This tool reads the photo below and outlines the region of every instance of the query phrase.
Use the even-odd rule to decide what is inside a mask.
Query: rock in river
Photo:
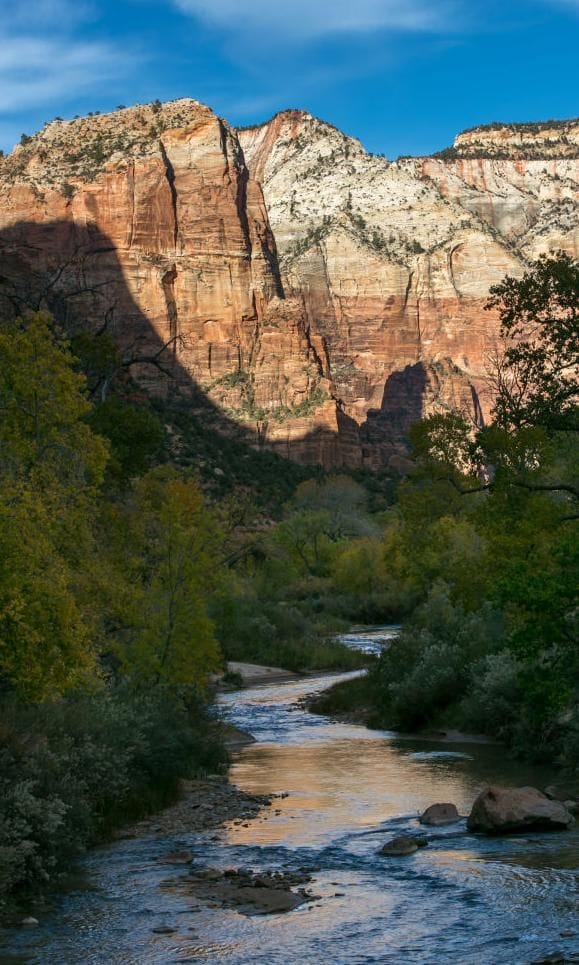
[[[398,835],[385,843],[378,853],[388,856],[395,857],[409,855],[415,853],[421,847],[425,846],[426,842],[424,839],[408,835]]]
[[[492,786],[485,789],[475,801],[467,823],[468,830],[496,834],[522,830],[562,830],[568,828],[574,821],[573,817],[562,803],[550,800],[538,790],[531,787],[511,788]]]
[[[441,826],[447,824],[454,823],[461,819],[455,804],[449,803],[440,803],[429,806],[419,818],[421,824],[433,826]]]

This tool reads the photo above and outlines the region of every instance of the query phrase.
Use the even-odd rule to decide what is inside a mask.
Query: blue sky
[[[0,39],[0,147],[9,150],[23,132],[32,133],[47,119],[153,100],[190,96],[207,103],[234,124],[256,123],[287,107],[302,107],[360,138],[368,149],[394,158],[399,154],[429,153],[448,145],[460,129],[495,120],[520,121],[579,116],[578,50],[579,46],[579,0],[1,0]]]

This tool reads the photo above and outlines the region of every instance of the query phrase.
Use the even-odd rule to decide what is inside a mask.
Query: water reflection
[[[376,853],[388,834],[417,828],[417,815],[432,802],[451,801],[465,814],[480,788],[489,783],[544,785],[552,775],[511,762],[498,746],[410,738],[338,723],[308,714],[297,703],[305,694],[324,689],[333,682],[327,677],[229,694],[221,699],[225,714],[238,726],[254,734],[259,741],[236,752],[231,778],[248,791],[289,794],[275,800],[270,816],[228,826],[216,839],[214,833],[120,842],[92,854],[85,863],[101,890],[71,895],[60,904],[59,912],[34,934],[14,934],[4,942],[5,954],[22,955],[31,963],[73,965],[153,965],[187,961],[252,965],[437,965],[455,963],[490,965],[524,965],[557,949],[579,950],[579,938],[560,938],[561,929],[579,929],[577,897],[578,833],[488,839],[467,835],[464,822],[429,832],[429,846],[408,858],[388,859]],[[157,858],[168,850],[188,848],[202,864],[291,870],[306,867],[314,872],[313,888],[319,898],[290,914],[249,919],[221,908],[197,907],[163,883],[187,872],[158,864]],[[172,936],[151,935],[151,927],[169,921],[178,929]],[[383,631],[373,643],[380,648],[386,638]]]

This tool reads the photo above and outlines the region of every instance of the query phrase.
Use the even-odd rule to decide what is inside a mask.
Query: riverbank
[[[228,661],[226,679],[238,678],[243,687],[259,686],[299,679],[303,674],[283,668],[238,661]]]
[[[0,917],[13,921],[43,907],[53,893],[66,886],[81,857],[94,846],[113,839],[120,829],[175,802],[185,781],[197,775],[220,772],[228,765],[223,730],[197,692],[161,686],[149,691],[120,686],[40,705],[28,705],[9,697],[0,703],[0,810],[1,846],[0,877]]]
[[[311,713],[324,716],[336,722],[359,725],[375,730],[389,730],[388,726],[381,720],[368,699],[366,682],[364,678],[360,678],[339,683],[325,691],[306,700],[304,706]],[[419,729],[410,733],[396,731],[397,740],[410,739],[418,739],[422,741],[454,744],[484,744],[501,746],[501,742],[486,734],[466,733],[454,727],[442,725]]]
[[[220,827],[227,822],[243,823],[255,818],[261,810],[271,804],[273,797],[269,795],[254,795],[243,791],[228,782],[227,776],[216,775],[203,779],[182,781],[179,799],[164,810],[146,817],[130,827],[122,829],[115,836],[116,840],[141,837],[164,837],[171,835],[187,834],[215,829]]]

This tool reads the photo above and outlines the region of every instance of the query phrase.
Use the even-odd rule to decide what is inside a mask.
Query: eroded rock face
[[[477,129],[459,136],[453,148],[438,157],[400,159],[394,163],[366,153],[360,143],[307,114],[293,111],[282,113],[267,124],[240,132],[240,140],[252,175],[261,183],[278,248],[284,289],[302,297],[311,335],[350,431],[358,434],[362,463],[376,467],[398,457],[408,424],[428,412],[456,407],[479,421],[488,416],[492,401],[486,373],[497,347],[497,318],[485,309],[489,288],[507,274],[520,275],[529,260],[558,247],[576,255],[579,248],[577,209],[579,173],[579,123]]]
[[[551,800],[539,791],[531,787],[511,788],[492,786],[485,789],[476,800],[466,825],[470,831],[498,834],[527,830],[564,830],[574,823],[573,817],[561,802]]]
[[[577,124],[466,132],[441,157],[388,160],[366,154],[360,143],[302,112],[287,112],[254,129],[237,132],[195,100],[128,108],[108,115],[53,122],[0,163],[0,291],[2,312],[46,305],[67,323],[107,328],[121,346],[132,375],[150,393],[178,392],[193,399],[195,386],[208,396],[226,419],[246,427],[253,441],[304,462],[321,462],[327,466],[405,467],[408,425],[428,412],[458,408],[480,422],[491,408],[486,369],[495,348],[497,321],[484,307],[490,285],[523,270],[527,260],[555,247],[578,253],[577,200],[579,138]]]

